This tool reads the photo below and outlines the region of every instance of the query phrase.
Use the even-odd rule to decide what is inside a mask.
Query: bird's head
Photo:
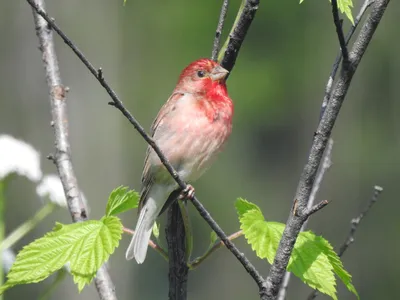
[[[226,91],[225,78],[229,72],[221,66],[216,62],[209,59],[204,58],[195,61],[188,65],[182,72],[179,79],[176,89],[183,92],[194,93],[206,94],[211,91],[217,89],[221,88]]]

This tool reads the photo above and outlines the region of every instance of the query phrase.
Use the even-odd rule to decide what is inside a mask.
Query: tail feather
[[[161,208],[156,203],[153,198],[149,198],[144,206],[141,210],[138,221],[136,226],[134,235],[127,250],[126,255],[126,259],[129,260],[135,258],[138,264],[143,263],[146,257],[148,245],[151,235],[153,226]]]

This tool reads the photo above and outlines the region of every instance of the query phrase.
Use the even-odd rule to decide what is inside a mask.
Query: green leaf
[[[97,271],[104,262],[108,260],[109,256],[115,249],[118,245],[122,235],[122,225],[118,217],[111,216],[102,218],[100,221],[96,220],[91,220],[83,222],[66,225],[57,223],[52,232],[47,233],[44,237],[38,239],[23,248],[17,255],[16,260],[7,276],[8,279],[6,284],[0,288],[1,293],[10,287],[19,284],[35,283],[43,280],[56,271],[62,268],[66,263],[70,263],[71,272],[74,276],[74,281],[77,282],[80,290],[93,279]]]
[[[284,228],[284,224],[277,223],[273,222],[266,222],[263,215],[262,215],[261,211],[254,209],[248,211],[240,217],[241,228],[248,242],[256,253],[258,257],[262,258],[262,259],[266,258],[270,264],[272,264],[278,248],[279,244]]]
[[[304,282],[313,288],[328,295],[334,299],[337,299],[336,292],[336,281],[334,275],[335,274],[341,279],[348,289],[358,297],[357,292],[351,282],[351,275],[344,269],[341,261],[327,240],[309,231],[300,233],[295,244],[288,266],[288,270],[298,277]],[[235,204],[243,232],[248,242],[259,258],[265,258],[272,264],[276,254],[285,226],[285,224],[274,222],[267,222],[259,208],[255,205],[243,199],[238,199]]]
[[[352,0],[337,0],[338,8],[340,11],[340,12],[345,14],[352,24],[353,26],[354,24],[354,20],[353,18],[351,8],[352,10],[353,6]],[[300,4],[304,2],[304,0],[300,0]],[[330,0],[329,0],[330,2],[332,1]]]
[[[352,15],[352,11],[351,10],[353,6],[352,0],[337,0],[338,7],[341,13],[344,13],[354,26],[354,20]]]
[[[139,199],[139,195],[136,191],[132,190],[128,190],[128,187],[120,186],[111,192],[108,201],[106,209],[106,216],[109,216],[118,214],[134,208],[138,207]]]
[[[235,207],[237,212],[239,216],[239,218],[245,213],[250,210],[254,210],[253,209],[257,210],[261,212],[260,208],[256,205],[242,198],[238,198],[235,203]]]
[[[317,245],[319,245],[324,251],[328,257],[329,261],[332,266],[335,273],[341,280],[348,289],[351,292],[356,295],[358,299],[360,299],[359,295],[354,286],[351,282],[352,278],[352,276],[345,270],[343,265],[339,257],[331,245],[328,241],[321,237],[317,236],[318,240],[319,238]]]
[[[159,224],[156,223],[158,222],[155,222],[153,227],[152,230],[153,235],[155,236],[158,241],[159,235]]]
[[[311,287],[320,291],[328,295],[333,299],[337,300],[336,291],[336,282],[333,271],[333,268],[325,252],[327,249],[320,246],[320,241],[323,237],[317,237],[313,232],[307,231],[309,232],[301,232],[296,241],[287,269]]]

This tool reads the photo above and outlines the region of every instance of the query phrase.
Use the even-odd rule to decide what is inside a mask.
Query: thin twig
[[[222,241],[218,241],[214,243],[214,245],[209,248],[203,256],[198,257],[188,264],[190,269],[194,269],[196,268],[207,258],[214,252],[225,245]],[[230,241],[234,240],[239,237],[243,235],[243,231],[241,230],[238,231],[228,236],[228,238]]]
[[[294,214],[291,211],[272,266],[267,281],[267,299],[276,300],[295,242],[303,224],[307,218],[307,205],[319,166],[322,160],[323,154],[342,105],[354,74],[366,50],[390,0],[375,0],[373,5],[371,14],[369,15],[358,36],[349,55],[349,67],[341,73],[333,92],[331,98],[315,133],[308,160],[304,168],[300,179],[295,198],[296,200],[298,213]]]
[[[354,239],[355,233],[359,225],[362,220],[367,214],[372,207],[377,201],[378,200],[380,195],[383,191],[383,188],[379,186],[374,186],[374,189],[373,194],[368,203],[366,207],[358,216],[358,217],[352,219],[351,222],[351,228],[349,233],[345,241],[340,248],[340,249],[337,256],[342,257],[345,252],[348,248],[354,241]],[[306,299],[311,300],[315,299],[318,294],[318,290],[314,290],[308,297],[309,298]]]
[[[383,188],[379,186],[374,186],[374,190],[373,195],[370,200],[366,208],[361,212],[359,216],[351,220],[351,227],[350,231],[346,240],[340,248],[338,255],[340,257],[344,254],[347,249],[354,241],[354,236],[357,229],[361,221],[367,214],[372,207],[377,201],[380,195],[383,191]]]
[[[69,210],[71,214],[73,222],[79,222],[87,219],[87,210],[81,198],[76,178],[71,161],[70,146],[68,138],[68,121],[66,103],[66,92],[61,80],[57,58],[54,45],[52,32],[46,21],[37,14],[37,10],[44,11],[45,5],[43,0],[30,0],[28,1],[32,6],[36,33],[38,37],[48,86],[50,91],[50,97],[52,120],[54,122],[55,140],[55,151],[54,160],[63,186]],[[116,300],[115,288],[105,266],[101,266],[94,281],[101,300]]]
[[[337,0],[331,0],[333,18],[336,29],[337,34],[341,50],[343,58],[343,65],[345,69],[348,67],[349,61],[349,56],[347,46],[345,40],[342,26],[342,22],[339,18],[339,14]]]
[[[342,58],[342,52],[340,48],[339,51],[337,55],[334,63],[332,67],[332,70],[330,75],[325,89],[325,93],[324,98],[321,109],[320,117],[322,118],[322,116],[324,112],[331,94],[332,89],[334,80]],[[347,46],[353,35],[363,16],[367,10],[368,7],[372,4],[373,0],[365,0],[354,22],[346,36],[346,40],[345,42],[346,46]]]
[[[159,245],[155,242],[151,240],[149,240],[148,245],[161,255],[167,262],[168,260],[168,253]],[[135,231],[131,229],[124,227],[123,228],[123,232],[124,232],[128,234],[133,235]]]
[[[83,54],[55,23],[53,19],[48,16],[44,10],[36,5],[33,0],[26,0],[40,16],[42,16],[54,30],[72,50],[93,75],[105,89],[113,101],[108,104],[117,108],[128,120],[145,140],[152,148],[158,156],[163,164],[182,190],[186,189],[187,184],[182,180],[151,137],[147,134],[143,128],[127,109],[124,106],[122,102],[111,87],[108,84],[101,71],[101,77],[96,69]],[[226,247],[230,250],[256,282],[259,288],[260,299],[264,300],[266,296],[265,291],[266,291],[265,280],[259,273],[254,266],[236,246],[231,242],[223,231],[196,197],[191,201],[200,214],[217,234],[220,239],[225,243]],[[240,38],[242,38],[241,42],[231,47],[229,53],[227,51],[227,60],[231,65],[232,68],[241,44],[244,38],[243,31],[246,27],[246,33],[249,26],[244,24],[245,20],[237,25],[242,30],[237,30],[241,32]],[[254,16],[255,10],[259,7],[251,8],[251,10],[247,12],[252,14],[252,18],[248,19],[250,23]],[[251,4],[259,1],[247,1]],[[230,54],[233,50],[236,55]]]
[[[229,4],[229,0],[224,0],[222,5],[220,14],[217,27],[213,44],[212,54],[211,59],[215,61],[217,60],[220,45],[220,41],[227,13]]]

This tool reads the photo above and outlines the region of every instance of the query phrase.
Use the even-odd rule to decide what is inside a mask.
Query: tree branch
[[[327,148],[325,151],[324,157],[322,165],[319,170],[313,187],[307,207],[310,209],[313,206],[323,178],[326,171],[330,168],[331,162],[331,154],[333,146],[333,140],[330,138],[328,142]],[[320,119],[324,112],[331,94],[333,84],[340,62],[342,58],[342,53],[341,48],[336,58],[331,71],[327,84],[325,88],[325,93],[321,109]],[[360,21],[370,4],[370,0],[366,0],[362,6],[355,20],[354,25],[350,29],[346,36],[346,40],[345,42],[347,46]],[[290,281],[291,273],[286,271],[284,279],[278,295],[278,300],[285,300],[288,286]],[[305,231],[309,219],[307,219],[303,225],[301,231]]]
[[[343,65],[344,69],[347,69],[349,61],[349,56],[347,46],[345,40],[343,31],[342,26],[342,22],[339,18],[339,14],[337,0],[331,0],[333,18],[336,29],[337,34],[343,58]]]
[[[87,211],[81,197],[71,161],[70,146],[68,138],[68,121],[66,105],[66,91],[61,81],[58,63],[53,40],[52,32],[45,20],[37,14],[37,9],[44,10],[45,5],[43,0],[30,0],[29,3],[34,7],[33,11],[34,21],[42,55],[42,58],[46,74],[47,83],[50,91],[50,98],[52,119],[55,135],[55,151],[54,160],[63,186],[69,209],[73,222],[79,222],[87,219]],[[115,288],[104,264],[99,270],[95,279],[95,284],[101,300],[116,300]]]
[[[243,0],[238,14],[228,39],[223,47],[223,52],[219,54],[220,56],[219,60],[221,65],[226,69],[231,72],[235,64],[239,51],[244,40],[246,36],[248,30],[253,20],[258,9],[259,4],[260,0]]]
[[[298,213],[294,214],[291,211],[272,266],[267,281],[267,299],[276,299],[295,242],[303,224],[307,218],[306,212],[308,202],[316,176],[316,174],[333,128],[354,74],[366,50],[390,0],[375,0],[372,10],[358,36],[349,55],[349,67],[342,72],[334,89],[331,97],[314,136],[308,161],[303,170],[295,197],[298,203],[297,208]]]
[[[224,0],[223,3],[220,14],[216,31],[213,46],[211,59],[215,61],[217,60],[219,49],[220,41],[222,32],[228,9],[229,4],[229,0]]]
[[[158,156],[163,164],[182,190],[186,189],[187,185],[178,175],[161,151],[152,138],[148,135],[140,124],[124,106],[122,102],[111,87],[107,83],[102,70],[97,70],[56,24],[53,19],[49,17],[43,9],[37,6],[33,0],[26,0],[40,16],[42,16],[54,30],[72,50],[104,88],[113,101],[108,103],[117,108],[128,120],[145,140],[152,148]],[[230,240],[196,197],[194,197],[192,203],[206,221],[228,248],[240,262],[246,270],[252,277],[258,285],[260,294],[260,299],[266,299],[266,287],[264,278],[259,273],[251,262],[238,249]],[[258,1],[250,0],[246,2],[245,9],[246,13],[242,13],[243,17],[233,31],[236,35],[230,37],[229,42],[230,46],[227,50],[224,59],[231,67],[232,70],[238,52],[258,6]],[[252,5],[257,2],[257,5]]]
[[[320,117],[321,119],[324,112],[331,94],[333,83],[335,79],[338,68],[342,58],[342,53],[341,49],[340,49],[338,54],[332,67],[332,70],[330,75],[325,89],[325,93],[321,111]],[[347,35],[346,36],[346,40],[345,42],[346,46],[347,46],[355,31],[363,16],[367,10],[373,0],[365,0],[365,1],[362,6],[359,13],[356,18]]]
[[[179,203],[175,201],[168,210],[168,217],[166,229],[166,236],[168,245],[169,267],[169,299],[174,300],[187,300],[187,283],[189,267],[188,268],[186,257],[186,248],[185,227],[180,208]]]
[[[345,252],[348,248],[354,241],[354,236],[357,229],[359,225],[362,220],[367,214],[372,207],[377,201],[380,195],[383,191],[383,188],[379,186],[374,186],[374,191],[372,196],[368,203],[366,208],[360,213],[358,217],[352,219],[351,224],[351,228],[349,233],[345,241],[340,248],[340,249],[337,256],[342,257]],[[309,298],[306,299],[311,300],[315,299],[318,294],[318,290],[314,290],[308,297]]]

